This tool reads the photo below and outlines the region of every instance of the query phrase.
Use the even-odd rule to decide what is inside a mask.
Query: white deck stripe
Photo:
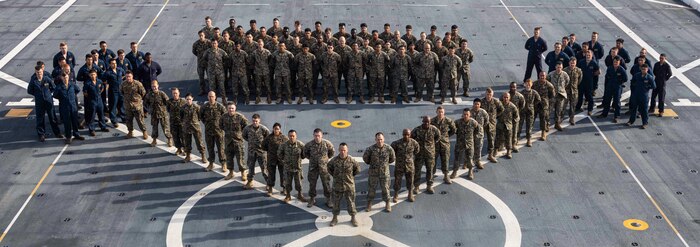
[[[656,3],[664,5],[678,8],[691,9],[690,7],[682,5],[671,3],[665,2],[654,0],[644,0],[647,2]]]
[[[169,2],[169,0],[166,0],[160,10],[152,21],[149,25],[149,26],[138,41],[139,45],[141,42],[147,34],[157,19],[163,11],[168,4]]]
[[[698,59],[694,61],[683,66],[679,68],[678,69],[679,72],[683,73],[687,71],[696,67],[700,66],[700,59]]]
[[[0,78],[5,80],[9,82],[25,89],[28,87],[28,83],[11,75],[8,74],[1,71],[0,72]]]
[[[55,12],[41,24],[6,55],[0,61],[0,69],[2,68],[11,60],[22,50],[31,42],[52,23],[66,11],[70,7],[77,1],[75,0],[69,0],[64,4]]]

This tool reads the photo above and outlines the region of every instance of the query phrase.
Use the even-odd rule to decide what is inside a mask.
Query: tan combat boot
[[[457,102],[455,97],[452,97],[452,103],[456,105],[457,103]]]
[[[201,152],[201,157],[202,163],[206,163],[208,162],[206,156],[204,152]]]
[[[255,104],[259,104],[261,101],[260,97],[258,96],[256,96],[255,100]]]
[[[351,218],[351,223],[354,227],[358,227],[359,225],[357,220],[356,219],[355,215],[352,215]]]
[[[392,210],[391,204],[389,200],[385,201],[385,206],[386,204],[385,208],[386,212],[390,213]]]
[[[456,174],[457,176],[456,171],[453,171],[450,176],[451,180],[452,179],[456,178]],[[466,165],[465,166],[466,168]]]
[[[187,162],[191,161],[191,159],[190,152],[186,152],[185,156],[185,160],[184,158],[183,163],[187,163]]]
[[[370,212],[372,209],[372,207],[371,200],[368,200],[366,209],[365,210],[366,212]]]
[[[434,189],[433,191],[432,185],[428,185],[426,191],[428,194],[434,194]]]
[[[297,104],[299,104],[303,103],[303,101],[302,97],[298,97]]]
[[[413,194],[418,194],[419,192],[419,186],[414,186],[414,187],[412,191]]]
[[[157,139],[153,139],[153,140],[150,145],[153,147],[155,147],[157,144]]]
[[[213,170],[213,167],[214,165],[211,161],[209,164],[205,169],[205,171],[209,171]]]
[[[242,171],[241,180],[244,182],[248,181],[247,180],[247,174],[248,174],[247,170],[243,170],[245,171]]]
[[[168,138],[167,145],[169,147],[173,147],[173,140],[172,138]]]
[[[452,182],[449,176],[445,174],[444,173],[444,178],[443,180],[445,184],[452,184]]]
[[[302,193],[302,192],[299,191],[297,195],[297,199],[301,202],[307,202],[307,201],[304,197]]]
[[[310,199],[308,201],[307,207],[310,208],[314,206],[315,204],[315,197],[310,197]]]
[[[397,203],[398,201],[398,193],[399,192],[395,191],[392,200],[393,203]]]
[[[329,225],[332,227],[336,225],[338,222],[337,215],[334,214],[332,219]]]
[[[273,186],[266,186],[267,197],[271,197],[273,192],[272,187]]]
[[[415,202],[415,196],[413,190],[409,190],[408,193],[409,193],[408,196],[408,201],[411,202]]]
[[[511,150],[509,148],[506,153],[505,158],[509,159],[513,159],[512,158]]]
[[[233,173],[234,173],[233,169],[230,169],[228,173],[224,179],[224,180],[228,180],[232,179],[234,175]]]
[[[226,162],[222,162],[221,164],[222,170],[223,173],[227,173],[228,171],[227,164]]]
[[[540,140],[542,141],[546,141],[547,135],[548,134],[544,131],[541,131],[542,135],[541,133],[541,137]]]
[[[530,137],[527,138],[526,146],[528,147],[532,147],[532,142]]]
[[[284,201],[285,203],[289,204],[291,201],[291,194],[290,192],[285,190],[285,194],[286,194]]]
[[[469,180],[473,180],[474,178],[474,168],[471,168],[468,173],[467,179]]]
[[[479,169],[483,169],[485,168],[484,165],[485,164],[483,164],[479,161],[477,159],[476,163],[476,167]]]
[[[244,189],[253,189],[252,180],[253,179],[249,180],[248,180],[244,187]]]
[[[396,104],[396,98],[397,97],[393,96],[392,95],[390,103],[394,104],[395,102]]]
[[[176,155],[182,155],[183,153],[182,148],[177,148],[176,153]]]
[[[134,137],[133,132],[134,131],[129,131],[126,136],[127,139],[132,138]]]
[[[384,103],[384,96],[382,95],[383,96],[378,96],[378,99],[379,103]]]
[[[488,159],[490,162],[494,163],[498,163],[497,159],[495,157],[495,151],[496,153],[495,149],[494,151],[489,152]]]
[[[149,136],[146,130],[144,130],[143,133],[143,139],[146,140],[150,137]]]

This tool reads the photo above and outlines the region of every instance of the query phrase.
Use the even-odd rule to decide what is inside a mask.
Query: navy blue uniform
[[[100,49],[101,50],[98,50],[99,57],[103,64],[107,65],[111,59],[116,59],[117,57],[117,56],[112,50],[108,49],[104,50],[104,51]]]
[[[563,51],[558,54],[555,54],[555,51],[553,51],[548,53],[545,59],[545,63],[549,66],[548,73],[555,70],[555,69],[557,62],[562,62],[562,64],[563,68],[568,67],[570,58],[567,54],[563,52]]]
[[[69,138],[70,136],[79,137],[80,135],[78,131],[78,117],[77,98],[76,94],[80,92],[80,90],[74,81],[70,81],[66,86],[61,78],[58,82],[54,91],[53,97],[59,100],[59,110],[64,127],[64,134],[66,138]]]
[[[98,67],[97,63],[92,63],[94,64],[90,67],[86,66],[88,65],[83,65],[79,70],[76,77],[76,80],[84,83],[90,80],[89,74],[90,70],[95,69],[97,72],[98,78],[99,78],[103,71],[100,67]]]
[[[575,57],[576,53],[573,48],[568,45],[567,46],[563,46],[562,51],[565,53],[571,58]]]
[[[151,83],[153,80],[157,80],[157,76],[161,74],[162,70],[160,66],[157,62],[153,61],[152,61],[150,65],[149,65],[145,62],[141,64],[137,70],[137,74],[139,75],[140,80],[142,84],[146,90],[146,92],[150,92],[151,90]]]
[[[581,45],[575,42],[569,42],[568,45],[574,52],[574,54],[577,54],[582,51],[582,49]]]
[[[656,88],[652,91],[652,95],[649,109],[653,112],[655,108],[656,104],[657,96],[658,98],[659,104],[658,108],[660,114],[664,112],[665,89],[666,81],[668,81],[672,75],[672,71],[668,62],[660,63],[662,62],[657,62],[653,68],[654,79],[656,84]]]
[[[72,52],[68,51],[65,57],[66,57],[66,63],[71,66],[71,70],[74,70],[76,63],[74,54]],[[59,68],[59,58],[64,56],[63,55],[61,52],[58,52],[53,58],[53,69]]]
[[[134,71],[138,69],[138,66],[144,62],[144,58],[145,54],[144,53],[139,51],[136,53],[135,53],[132,51],[125,55],[125,59],[128,60],[132,67],[131,68],[132,71]]]
[[[604,61],[607,68],[609,68],[613,66],[613,62],[614,58],[621,58],[620,59],[620,66],[626,70],[628,69],[626,64],[624,58],[618,54],[616,57],[613,57],[610,54],[606,56],[605,61]]]
[[[585,59],[583,59],[577,62],[577,66],[582,70],[582,79],[579,85],[579,90],[578,101],[575,109],[581,109],[583,102],[584,96],[588,104],[587,109],[589,112],[593,110],[594,103],[592,93],[594,89],[594,85],[597,81],[597,76],[599,73],[599,66],[596,60],[592,59],[587,63]]]
[[[542,71],[542,54],[548,49],[546,41],[541,37],[536,40],[533,36],[526,41],[524,48],[529,51],[528,52],[526,71],[523,81],[531,78],[532,70],[533,66],[534,66],[538,74]]]
[[[118,68],[121,68],[124,72],[129,71],[135,71],[136,68],[133,67],[131,62],[127,59],[125,57],[125,59],[121,61],[118,59],[116,59],[116,63]],[[109,67],[106,69],[109,70]]]
[[[38,136],[45,136],[45,127],[44,116],[48,115],[50,125],[55,136],[60,136],[60,131],[54,109],[52,94],[55,88],[53,81],[44,73],[41,81],[34,75],[32,76],[27,88],[27,93],[34,96],[36,119],[36,128]]]
[[[604,50],[603,46],[600,42],[596,42],[594,45],[591,40],[585,43],[588,43],[589,50],[593,51],[594,59],[598,60],[597,61],[603,58],[604,54]]]
[[[602,116],[607,116],[610,110],[611,99],[612,100],[612,104],[615,109],[614,112],[614,118],[618,118],[620,115],[620,110],[621,106],[620,99],[622,91],[622,87],[628,79],[627,73],[625,69],[620,65],[616,70],[613,66],[609,66],[606,72],[605,79],[605,87],[603,99],[603,108]]]
[[[637,117],[637,110],[641,114],[643,125],[648,125],[648,107],[647,103],[649,99],[649,90],[655,89],[656,85],[653,76],[648,72],[645,76],[641,73],[637,73],[632,77],[630,89],[631,90],[630,105],[630,116],[629,123],[632,124],[634,123]]]
[[[103,75],[103,81],[108,84],[108,88],[107,92],[109,100],[109,116],[112,123],[114,124],[118,123],[118,117],[124,120],[125,118],[123,97],[120,90],[120,87],[123,81],[125,74],[125,72],[122,68],[118,67],[114,70],[107,70]]]
[[[83,87],[85,108],[86,124],[90,132],[95,132],[95,115],[97,115],[98,121],[97,123],[101,129],[106,129],[104,114],[104,106],[101,94],[104,89],[104,86],[102,81],[98,79],[95,81],[88,80]]]
[[[623,47],[618,49],[618,55],[622,57],[624,60],[623,59],[624,64],[626,64],[632,62],[631,58],[627,50]]]

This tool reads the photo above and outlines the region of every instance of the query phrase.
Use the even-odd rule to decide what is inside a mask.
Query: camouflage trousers
[[[496,150],[501,149],[499,148],[504,147],[508,150],[512,149],[512,126],[509,127],[504,124],[499,123],[497,126],[496,131]]]
[[[207,68],[206,70],[206,66],[204,66],[198,65],[197,70],[197,71],[199,82],[200,91],[202,92],[206,92],[207,84],[207,80],[205,79]]]
[[[529,111],[523,111],[520,117],[519,123],[518,126],[518,131],[517,135],[518,137],[522,134],[521,130],[525,127],[526,138],[531,138],[531,135],[534,123],[535,115],[533,112]]]
[[[163,118],[158,118],[152,115],[151,118],[151,122],[152,130],[151,136],[153,139],[157,139],[159,135],[159,131],[158,124],[159,126],[159,123],[163,130],[165,137],[169,139],[172,138],[169,121],[169,118],[166,114]]]
[[[329,91],[331,91],[335,99],[339,97],[339,80],[337,74],[333,74],[329,76],[323,76],[323,94],[322,98],[324,99],[328,99],[328,97]]]
[[[246,98],[249,94],[248,79],[246,75],[232,75],[231,78],[232,86],[231,84],[232,91],[234,98],[237,98],[239,94],[239,87],[240,87],[243,94]]]
[[[268,157],[267,167],[268,175],[267,185],[273,187],[274,187],[276,180],[277,172],[279,173],[280,179],[280,185],[283,189],[284,188],[285,180],[284,167],[282,163],[280,162],[275,158],[270,158]]]
[[[539,118],[540,126],[540,130],[545,131],[549,131],[550,119],[550,108],[548,102],[544,101],[543,100],[544,104],[541,103],[536,110],[536,117]]]
[[[294,172],[286,171],[285,172],[284,187],[287,192],[291,193],[292,189],[292,184],[294,181],[295,187],[294,187],[296,191],[301,192],[302,188],[301,183],[301,171]]]
[[[570,121],[573,120],[576,113],[575,108],[577,102],[578,96],[578,92],[567,92],[567,99],[568,105],[567,109],[570,120]]]
[[[414,174],[414,178],[413,181],[416,188],[420,185],[421,181],[422,169],[425,165],[426,171],[426,176],[425,176],[428,186],[431,186],[433,183],[433,179],[435,168],[435,156],[428,156],[422,157],[419,154],[416,158]]]
[[[394,184],[393,188],[396,194],[400,191],[403,178],[405,177],[406,183],[406,188],[409,192],[413,189],[414,171],[413,169],[408,169],[402,168],[404,169],[395,169],[394,172]]]
[[[184,137],[185,143],[184,148],[186,153],[191,153],[192,149],[192,138],[196,139],[195,140],[195,143],[199,152],[203,154],[206,150],[204,147],[202,140],[202,136],[201,131],[200,129],[194,129],[196,130],[191,130],[185,133]]]
[[[304,76],[299,76],[297,80],[297,95],[298,97],[302,97],[306,95],[307,100],[313,100],[313,95],[314,89],[313,87],[311,75],[302,75]]]
[[[363,97],[363,91],[362,89],[363,77],[361,73],[359,76],[354,73],[350,73],[346,81],[346,83],[348,86],[347,96],[350,100],[354,95],[360,96],[358,97]]]
[[[379,169],[375,169],[378,171],[373,172],[372,170],[376,168],[370,168],[370,175],[368,179],[368,186],[369,184],[367,199],[370,203],[374,198],[376,194],[376,190],[378,185],[380,187],[383,201],[388,201],[390,196],[389,195],[389,182],[390,178],[388,174],[378,174],[384,172]]]
[[[209,90],[212,91],[216,92],[217,96],[222,99],[222,101],[226,102],[226,90],[224,84],[225,81],[223,71],[217,72],[219,73],[214,73],[210,71],[206,72],[209,76],[208,80],[209,84]]]
[[[447,96],[447,90],[449,90],[451,94],[450,95],[451,97],[455,97],[456,95],[457,78],[448,79],[446,76],[441,80],[440,85],[440,96],[443,98]]]
[[[250,180],[254,179],[255,174],[256,174],[255,170],[255,166],[256,162],[257,162],[261,170],[262,176],[266,183],[269,179],[268,175],[267,164],[267,156],[266,152],[258,152],[253,150],[249,150],[248,153],[247,163],[248,169],[248,174],[247,179]]]
[[[422,98],[424,88],[426,88],[428,97],[433,97],[435,80],[434,78],[417,78],[417,88],[415,89],[415,93],[416,97],[421,98]]]
[[[440,167],[443,174],[446,174],[448,170],[450,155],[450,150],[451,148],[449,144],[442,144],[438,143],[436,144],[435,153],[436,153],[435,160],[435,166],[433,166],[433,174],[437,173],[436,172],[436,168],[438,163],[438,158],[440,161]]]
[[[245,159],[244,146],[243,142],[232,141],[226,143],[225,147],[226,157],[231,162],[227,162],[227,169],[233,170],[235,166],[234,162],[237,162],[239,171],[242,172],[248,169],[246,164],[245,166]]]
[[[457,143],[454,154],[455,155],[453,163],[453,171],[457,171],[461,166],[463,164],[465,164],[467,168],[471,169],[474,165],[474,156],[473,158],[474,153],[473,144],[471,143],[464,144],[462,143]]]
[[[355,191],[353,190],[347,190],[345,191],[333,191],[332,195],[333,195],[332,199],[333,203],[333,215],[339,215],[340,211],[340,206],[342,199],[346,200],[347,204],[347,210],[349,214],[349,215],[353,216],[357,214],[355,203]]]
[[[457,81],[461,80],[463,85],[463,88],[464,92],[468,92],[470,84],[470,80],[471,74],[469,69],[468,68],[466,72],[460,70],[457,75]]]
[[[130,132],[134,130],[133,121],[136,120],[138,126],[141,131],[145,131],[146,130],[145,126],[144,117],[143,107],[142,106],[132,107],[127,105],[125,108],[126,118],[126,123],[128,131]]]
[[[170,132],[174,142],[174,146],[179,149],[183,147],[184,145],[184,141],[183,137],[184,135],[182,131],[182,126],[179,124],[175,124],[177,123],[170,122],[169,129],[170,127]]]
[[[266,91],[268,95],[272,95],[272,89],[270,86],[270,76],[268,75],[255,75],[255,80],[256,84],[255,91],[257,97],[262,97],[263,93],[263,88],[265,93]]]
[[[391,90],[390,93],[392,98],[396,99],[400,90],[402,98],[407,98],[408,96],[407,85],[408,81],[408,77],[404,77],[398,76],[395,75],[393,78],[393,82],[391,86]]]
[[[476,165],[480,164],[480,160],[482,155],[483,140],[483,136],[482,136],[478,138],[475,137],[473,149],[473,157],[474,165]]]
[[[555,96],[554,105],[554,120],[555,124],[560,124],[563,118],[562,114],[564,114],[564,106],[568,99],[560,95],[556,95],[558,96]]]
[[[216,158],[216,153],[220,154],[219,155],[219,160],[221,163],[226,162],[226,157],[223,144],[224,144],[224,136],[223,132],[214,135],[206,134],[205,139],[206,144],[208,151],[208,159],[209,163],[213,163]],[[216,145],[216,150],[215,148]]]
[[[513,121],[511,131],[511,142],[513,149],[517,149],[516,147],[518,144],[519,140],[519,133],[520,125],[519,121]]]
[[[383,97],[384,93],[384,77],[373,77],[375,76],[368,78],[369,84],[369,88],[368,86],[369,92],[369,96],[370,98],[380,96],[378,97]]]
[[[282,97],[283,93],[286,97],[291,99],[292,95],[291,94],[290,83],[290,79],[289,75],[276,75],[275,78],[275,87],[277,99],[282,99]]]
[[[316,189],[316,185],[319,178],[320,177],[322,184],[324,195],[329,201],[331,194],[331,189],[332,189],[330,184],[331,180],[331,176],[328,171],[327,164],[314,164],[310,162],[309,165],[308,175],[309,187],[309,191],[308,193],[311,198],[316,197],[317,193]]]
[[[492,128],[490,124],[489,125],[488,123],[484,125],[484,132],[487,138],[487,149],[490,154],[493,151],[495,144],[496,128],[494,127]]]

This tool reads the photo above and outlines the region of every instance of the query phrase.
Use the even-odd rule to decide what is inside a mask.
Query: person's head
[[[110,69],[114,69],[113,70],[117,68],[117,66],[116,59],[110,59],[109,64]]]
[[[348,147],[347,143],[343,142],[344,143],[340,143],[338,150],[339,150],[339,157],[344,159],[348,157]]]
[[[429,127],[430,123],[430,118],[427,116],[423,116],[421,121],[422,125],[421,126],[426,129]]]
[[[643,64],[642,66],[641,64],[641,71],[643,75],[646,75],[648,72],[648,66],[647,64]]]
[[[97,64],[99,60],[99,52],[95,49],[93,49],[90,54],[91,55],[92,55],[94,63],[96,63]]]
[[[309,47],[308,45],[304,43],[303,45],[302,43],[302,51],[304,54],[308,53],[310,48]]]
[[[346,42],[346,40],[344,36],[340,36],[340,38],[338,40],[340,46],[343,47],[345,46]]]
[[[486,90],[485,95],[485,99],[489,101],[492,99],[493,95],[493,93],[494,93],[492,88],[488,87]]]
[[[360,28],[361,26],[361,32],[366,33],[368,28],[366,23],[361,23]]]
[[[263,26],[264,27],[260,27],[259,32],[260,30],[260,36],[265,37],[267,35],[266,30],[267,29]]]
[[[614,57],[612,63],[614,68],[618,68],[620,64],[620,57]]]
[[[300,20],[295,20],[294,23],[295,30],[299,31],[300,29],[301,31],[302,25],[301,23]]]
[[[171,87],[171,93],[173,97],[174,100],[179,100],[180,96],[180,92],[178,88],[177,87],[173,87],[172,89]]]
[[[586,53],[586,60],[589,61],[592,59],[592,52],[589,50],[587,50]]]
[[[474,99],[472,107],[473,110],[479,110],[481,105],[481,99],[479,98],[475,98],[477,99]]]
[[[68,51],[68,46],[66,42],[61,42],[59,45],[60,52],[63,54],[66,54]]]
[[[573,58],[569,60],[569,67],[572,68],[576,68],[577,60],[574,58]]]
[[[353,51],[358,52],[359,52],[359,44],[357,42],[353,42],[351,46],[353,50]]]
[[[229,26],[232,28],[235,28],[236,26],[236,22],[235,18],[230,18],[229,22]]]
[[[406,24],[405,29],[407,35],[411,35],[412,33],[412,29],[413,31],[412,25],[407,25]]]
[[[185,98],[186,100],[187,105],[192,105],[193,103],[193,95],[191,93],[187,93]]]
[[[250,20],[249,23],[249,25],[252,30],[256,30],[257,28],[257,24],[256,20],[252,19],[254,20]]]
[[[532,81],[531,79],[527,79],[526,81],[525,79],[524,85],[523,83],[525,89],[529,91],[530,90],[532,85]]]
[[[256,43],[258,48],[261,49],[265,48],[264,47],[264,43],[263,39],[258,39]]]
[[[384,26],[384,32],[389,33],[391,32],[391,25],[389,23],[385,23]]]
[[[616,47],[614,47],[610,49],[610,54],[613,58],[614,57],[618,55],[618,48]]]
[[[99,46],[102,50],[106,50],[108,46],[106,41],[101,41],[99,42]]]
[[[533,36],[536,38],[539,38],[540,36],[541,28],[543,27],[538,27],[540,26],[534,28]]]
[[[389,50],[391,47],[391,43],[389,42],[385,42],[383,43],[383,47],[385,50]]]
[[[375,135],[375,141],[378,146],[383,147],[384,145],[384,134],[381,132],[377,132]]]
[[[219,27],[216,27],[213,29],[214,33],[214,37],[220,37],[221,35],[221,31]]]
[[[43,71],[45,68],[45,63],[43,61],[39,60],[40,61],[37,61],[36,65],[41,67]]]
[[[450,40],[452,37],[451,38],[452,34],[451,32],[445,32],[445,40]]]
[[[598,34],[599,36],[598,32],[592,32],[591,37],[591,41],[596,42],[597,42],[598,38]]]
[[[273,133],[275,136],[279,136],[281,133],[281,124],[276,122],[276,123],[273,124]]]
[[[584,52],[585,52],[589,50],[589,43],[582,43],[581,45],[583,53]]]
[[[443,47],[442,42],[443,41],[439,39],[437,40],[436,40],[435,44],[438,49]],[[439,53],[439,50],[438,51]]]
[[[135,52],[138,50],[138,43],[136,42],[131,42],[130,45],[131,50]]]
[[[616,46],[619,50],[619,48],[623,48],[624,44],[624,39],[620,38],[619,37],[616,41]]]
[[[313,134],[314,138],[314,142],[318,143],[321,142],[321,141],[323,137],[323,132],[320,128],[316,128],[315,130],[314,128]]]
[[[38,80],[41,81],[43,78],[43,74],[44,70],[41,65],[36,65],[35,68],[35,74]]]
[[[641,65],[645,64],[646,60],[646,58],[642,56],[638,57],[637,58],[637,64],[641,66]]]
[[[412,42],[408,44],[408,50],[412,52],[415,51],[415,44],[416,43]]]
[[[286,51],[286,47],[285,43],[279,43],[278,45],[278,49],[280,52],[284,52]]]
[[[356,28],[352,28],[350,34],[351,32],[351,35],[353,38],[356,37],[357,33],[357,29]]]
[[[85,57],[85,62],[86,60],[85,64],[89,66],[91,66],[92,65],[94,60],[93,59],[94,57],[90,54],[86,54]]]
[[[247,43],[252,43],[253,41],[253,36],[250,34],[246,34],[245,38]]]
[[[546,79],[546,72],[544,71],[540,71],[542,72],[538,73],[538,80],[542,82],[544,82]]]
[[[61,74],[61,78],[62,78],[65,85],[68,85],[70,80],[70,77],[68,73],[64,72]]]
[[[640,51],[639,56],[644,56],[644,58],[647,54],[647,52],[646,48],[642,48]]]
[[[398,54],[402,56],[405,55],[406,49],[406,47],[402,45],[401,44],[398,48]]]
[[[218,41],[215,39],[214,38],[211,42],[212,48],[214,48],[214,49],[218,48]]]
[[[556,66],[555,64],[555,69],[557,72],[561,72],[563,68],[563,63],[561,61],[557,61]]]
[[[259,128],[260,124],[261,119],[260,115],[256,113],[252,117],[252,125],[257,128],[258,126]]]
[[[339,32],[341,33],[345,33],[346,31],[346,24],[344,23],[339,23],[338,28]]]
[[[212,27],[212,20],[210,16],[206,16],[205,19],[205,23],[206,27]]]
[[[562,48],[562,44],[558,42],[557,42],[554,44],[555,52],[559,53],[557,52],[561,52]]]
[[[375,45],[374,49],[375,53],[380,53],[382,49],[383,46],[383,42],[377,42]]]
[[[451,45],[451,46],[448,47],[448,54],[452,56],[453,55],[455,54],[456,49],[455,47]]]
[[[505,92],[502,96],[502,102],[507,104],[508,103],[510,102],[510,94],[506,93]]]
[[[377,39],[379,38],[379,32],[376,30],[372,30],[372,38],[376,40]]]
[[[431,45],[429,43],[425,43],[423,49],[425,54],[429,54],[431,51]]]
[[[315,30],[320,32],[321,30],[322,32],[322,22],[318,21],[317,20],[314,24]]]
[[[144,56],[144,61],[147,63],[151,63],[152,61],[152,56],[150,52],[147,52]]]
[[[569,37],[567,36],[563,36],[561,40],[562,46],[568,46],[569,41]]]
[[[280,22],[278,18],[274,18],[273,21],[273,27],[278,28],[279,28]]]
[[[288,138],[290,142],[295,142],[297,139],[297,135],[296,131],[292,129],[288,131]]]
[[[424,32],[421,32],[419,35],[420,39],[422,40],[426,40],[427,36],[428,35]]]
[[[402,134],[403,139],[406,141],[408,141],[411,137],[411,129],[407,128],[405,129],[403,129]]]
[[[332,38],[332,29],[330,27],[326,27],[328,28],[325,28],[324,32],[327,37],[329,37],[329,41],[331,36]]]
[[[118,51],[117,49],[117,56],[121,62],[122,59],[123,61],[125,57],[125,51],[123,49],[119,49]]]
[[[71,70],[71,69],[70,65],[65,62],[65,59],[64,62],[61,64],[61,68],[63,72],[68,73],[70,74]]]
[[[332,53],[334,51],[334,47],[332,45],[328,45],[327,47],[327,51],[330,53]]]
[[[666,55],[662,53],[663,54],[660,54],[659,58],[659,62],[663,63],[666,62]]]
[[[153,80],[151,83],[151,87],[152,91],[157,92],[159,89],[159,84],[157,80]]]
[[[230,39],[230,34],[228,32],[224,32],[223,36],[224,40],[224,41],[228,42]]]
[[[467,120],[469,120],[471,116],[471,113],[469,108],[464,108],[466,109],[463,109],[462,115],[462,119]]]
[[[432,25],[430,28],[430,31],[431,35],[435,35],[437,31],[437,27],[436,25]]]
[[[576,37],[575,33],[571,33],[569,36],[570,42],[574,43],[576,41]]]
[[[125,77],[125,81],[130,83],[133,82],[133,72],[129,70],[127,72],[126,70]]]
[[[512,81],[509,85],[509,89],[511,93],[513,93],[517,91],[517,83],[513,81],[513,83]]]
[[[394,38],[397,40],[399,40],[401,36],[400,31],[396,30],[395,32],[394,30]]]
[[[234,102],[228,102],[227,105],[227,112],[231,115],[235,114],[236,110],[236,106]]]
[[[235,42],[234,49],[236,52],[240,52],[240,51],[242,48],[242,44],[237,42],[236,44]]]
[[[216,93],[213,91],[209,91],[208,95],[208,99],[209,103],[215,103],[216,101]]]
[[[467,39],[462,39],[460,42],[460,48],[465,49],[468,47],[468,43]]]
[[[445,117],[445,110],[442,106],[438,106],[436,110],[436,114],[439,119],[441,119]]]

